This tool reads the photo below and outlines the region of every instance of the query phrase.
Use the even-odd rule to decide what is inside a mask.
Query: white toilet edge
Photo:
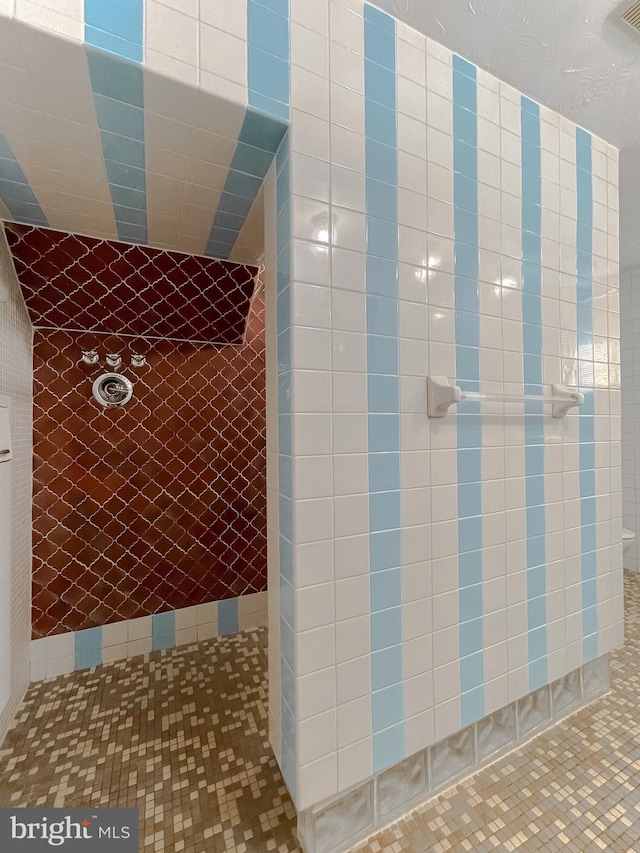
[[[623,541],[627,541],[635,539],[636,535],[635,532],[627,528],[623,528],[622,531],[622,537]]]

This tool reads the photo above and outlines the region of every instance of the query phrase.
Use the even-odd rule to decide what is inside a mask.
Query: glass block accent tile
[[[550,692],[548,686],[544,686],[536,691],[524,697],[518,701],[519,730],[521,735],[527,735],[534,731],[538,728],[548,723],[551,717],[551,711]]]
[[[481,761],[515,743],[517,738],[516,715],[514,706],[510,705],[495,712],[479,721],[476,725],[478,757]]]

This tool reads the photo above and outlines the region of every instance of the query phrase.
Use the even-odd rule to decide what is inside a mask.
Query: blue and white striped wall
[[[364,16],[365,173],[366,187],[366,295],[369,509],[373,767],[376,772],[399,761],[406,755],[404,723],[403,669],[402,554],[398,284],[398,177],[395,20],[369,5],[365,5]]]
[[[255,207],[254,220],[262,217],[261,183],[289,124],[289,4],[280,0],[246,0],[196,19],[155,0],[106,3],[87,0],[77,7],[83,16],[75,22],[34,3],[29,20],[0,18],[4,51],[2,61],[12,69],[12,84],[4,94],[3,120],[0,127],[0,202],[15,221],[193,253],[256,262],[264,250],[260,227],[245,225]],[[55,39],[54,32],[72,40]]]
[[[480,391],[480,365],[478,195],[477,81],[475,67],[454,54],[452,67],[453,79],[454,257],[454,295],[456,355],[455,374],[462,390]],[[458,516],[458,567],[460,635],[460,720],[463,727],[485,716],[483,647],[484,643],[483,620],[484,607],[483,562],[482,486],[481,481],[483,434],[479,404],[468,403],[458,407],[457,426]]]
[[[115,115],[95,117],[95,98],[115,98],[91,86],[84,51],[102,51],[101,33],[116,39],[138,70],[137,37],[87,17],[92,47],[85,47],[85,21],[58,20],[54,27],[76,41],[67,82],[82,113],[72,158],[86,172],[73,196],[92,200],[72,215],[99,218],[104,231],[142,235],[145,209],[148,241],[179,226],[181,246],[228,252],[256,187],[278,149],[272,228],[278,259],[272,278],[279,302],[273,318],[280,384],[278,398],[278,522],[271,537],[271,578],[277,582],[279,674],[277,749],[289,788],[300,810],[321,803],[432,744],[450,738],[453,755],[470,725],[613,649],[622,639],[619,543],[619,378],[616,369],[617,319],[616,150],[361,0],[289,4],[282,0],[220,5],[217,16],[195,20],[165,3],[145,0],[142,101],[130,81],[119,117],[144,109],[143,136],[128,129],[132,158],[144,139],[144,186],[141,160],[127,162],[127,194],[119,196],[123,171],[106,165]],[[69,214],[52,173],[70,174],[60,140],[71,138],[63,119],[45,122],[51,140],[28,160],[19,140],[26,138],[21,110],[7,110],[13,124],[2,150],[17,205],[59,228]],[[586,405],[560,422],[534,407],[465,404],[438,423],[426,417],[425,377],[446,375],[468,390],[549,392],[555,382],[581,387]],[[1,18],[0,24],[23,44],[42,35]],[[247,136],[255,113],[260,113],[267,136]],[[221,156],[205,169],[212,134]],[[19,70],[43,77],[31,48],[29,64]],[[208,92],[219,99],[214,113],[200,109]],[[179,214],[171,199],[175,180],[182,193]],[[149,69],[171,76],[172,86],[160,85]],[[185,162],[183,128],[189,128],[189,154]],[[280,141],[290,118],[286,147]]]
[[[542,279],[542,186],[539,105],[522,96],[521,105],[522,243],[523,372],[524,388],[526,394],[542,395],[544,391],[543,378]],[[525,481],[527,548],[527,610],[529,681],[529,689],[534,690],[548,682],[546,588],[545,450],[544,416],[543,407],[528,403],[525,421]]]
[[[600,375],[599,415],[615,419],[616,380],[596,370],[589,315],[599,316],[595,298],[615,287],[616,249],[595,213],[615,196],[614,151],[597,139],[599,174],[589,175],[581,130],[367,3],[331,4],[331,46],[322,41],[321,3],[309,25],[332,55],[330,88],[310,55],[303,69],[292,29],[292,107],[291,156],[292,229],[291,320],[293,519],[297,782],[296,803],[302,809],[335,796],[436,742],[452,738],[452,752],[468,727],[613,648],[620,640],[621,611],[614,595],[620,568],[610,534],[616,523],[608,496],[596,491],[597,478],[612,471],[609,452],[593,452],[592,376]],[[552,420],[548,406],[464,403],[441,422],[426,417],[425,377],[447,375],[465,390],[549,395],[553,383],[580,386],[588,403],[562,421]],[[303,97],[298,81],[314,73],[314,99]],[[588,234],[599,247],[598,260],[587,270]]]

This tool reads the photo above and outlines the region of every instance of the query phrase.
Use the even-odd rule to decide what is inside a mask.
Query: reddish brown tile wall
[[[254,284],[255,267],[82,236],[7,222],[5,230],[32,323],[37,328],[60,328],[225,343],[241,343]]]
[[[249,318],[244,346],[218,346],[196,341],[179,341],[44,328],[37,329],[34,338],[34,510],[33,637],[39,638],[266,589],[266,507],[264,313],[262,297],[255,298]],[[92,381],[105,370],[104,355],[119,351],[124,357],[123,373],[134,382],[134,398],[123,408],[105,409],[91,396]],[[243,288],[253,284],[254,268],[236,268],[224,286],[230,291],[233,280],[240,293],[229,302],[248,306]],[[19,274],[30,312],[38,289],[24,262]],[[91,367],[81,361],[82,350],[97,349],[102,363]],[[146,354],[147,365],[137,370],[129,366],[131,352]],[[217,336],[229,334],[232,324],[216,320]]]

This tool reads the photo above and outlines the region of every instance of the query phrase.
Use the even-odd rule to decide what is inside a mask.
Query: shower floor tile
[[[266,628],[137,657],[64,676],[33,685],[0,754],[0,806],[138,806],[143,853],[215,853],[219,851],[292,853],[299,850],[295,837],[295,814],[267,738]]]
[[[266,630],[262,629],[118,662],[34,685],[0,755],[0,805],[136,806],[140,809],[142,853],[266,853],[298,853],[294,811],[267,740]],[[359,847],[360,853],[443,853],[447,851],[540,851],[634,853],[640,846],[640,576],[626,572],[625,583],[627,634],[625,647],[612,656],[612,693],[470,778],[447,791]]]

